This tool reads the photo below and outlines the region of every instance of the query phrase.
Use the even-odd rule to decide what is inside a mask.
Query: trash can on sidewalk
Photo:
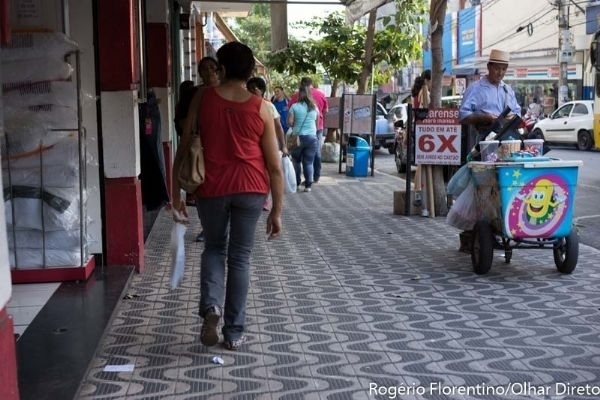
[[[370,146],[366,140],[357,136],[350,136],[348,140],[346,163],[346,175],[354,177],[366,177],[368,173],[369,160],[371,151]]]

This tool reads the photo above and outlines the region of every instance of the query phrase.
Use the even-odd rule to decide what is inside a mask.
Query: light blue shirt
[[[293,132],[301,136],[304,135],[316,135],[317,128],[316,127],[316,120],[318,113],[316,106],[313,110],[308,110],[308,106],[304,103],[294,103],[290,108],[289,112],[293,114],[294,120],[293,128]]]
[[[510,107],[511,111],[517,115],[521,116],[521,108],[517,101],[513,89],[502,81],[497,87],[488,81],[487,76],[483,76],[481,79],[468,86],[464,94],[459,111],[459,121],[473,114],[484,113],[498,115],[502,113],[506,106]]]

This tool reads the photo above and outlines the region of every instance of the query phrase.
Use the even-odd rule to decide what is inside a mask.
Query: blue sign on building
[[[586,14],[585,12],[586,20],[586,34],[595,34],[600,28],[600,5],[590,6],[586,7]]]
[[[478,55],[477,50],[478,48],[477,43],[479,39],[477,29],[477,7],[471,7],[469,8],[463,9],[458,12],[458,45],[457,64],[464,64],[472,61],[473,57]]]

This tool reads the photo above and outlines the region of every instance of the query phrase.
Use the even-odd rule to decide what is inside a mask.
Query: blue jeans
[[[266,198],[265,194],[237,194],[220,197],[196,197],[196,205],[204,231],[205,239],[205,244],[201,259],[201,282],[200,315],[203,316],[208,307],[215,305],[221,307],[224,301],[223,326],[222,330],[225,340],[236,340],[241,338],[244,330],[246,305],[250,276],[250,256],[253,248],[256,226]],[[227,267],[227,282],[225,283],[226,265]]]
[[[318,129],[316,134],[318,142],[318,146],[317,151],[315,155],[313,166],[314,168],[314,175],[313,177],[315,182],[319,180],[321,175],[321,152],[323,144],[323,129]]]
[[[304,175],[306,188],[310,188],[313,182],[314,170],[313,164],[318,147],[318,144],[316,135],[299,135],[299,146],[292,151],[292,159],[296,175],[297,184],[301,185],[301,174],[303,171]]]

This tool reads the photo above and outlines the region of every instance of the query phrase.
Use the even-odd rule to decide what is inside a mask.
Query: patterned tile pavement
[[[265,241],[263,217],[258,227],[247,313],[247,342],[239,352],[229,352],[218,346],[207,348],[199,343],[199,258],[203,246],[192,241],[200,228],[194,215],[186,235],[186,269],[184,282],[175,290],[169,289],[171,215],[162,210],[146,243],[146,271],[134,277],[124,299],[119,303],[77,394],[76,399],[497,399],[565,399],[600,398],[600,251],[581,245],[578,266],[572,275],[561,275],[555,268],[551,250],[516,249],[510,264],[504,264],[503,253],[496,253],[490,273],[479,277],[472,272],[469,255],[458,252],[458,231],[446,224],[444,218],[401,217],[392,213],[393,191],[404,187],[403,180],[377,172],[374,177],[352,178],[337,174],[337,165],[326,165],[326,174],[312,192],[287,195],[284,219],[285,236],[275,241]],[[134,364],[134,372],[104,372],[105,365]],[[223,358],[223,366],[210,362],[213,355]]]

